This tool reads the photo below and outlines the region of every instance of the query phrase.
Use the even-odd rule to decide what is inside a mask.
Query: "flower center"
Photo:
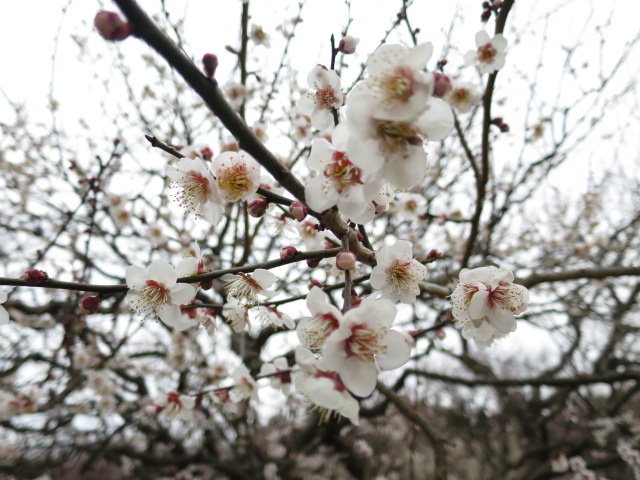
[[[386,353],[387,347],[381,341],[387,333],[387,328],[383,327],[376,329],[371,329],[361,324],[352,327],[351,336],[345,340],[345,348],[347,352],[347,357],[357,356],[361,359],[368,362],[375,362],[375,354]]]
[[[488,287],[489,294],[487,300],[490,308],[497,308],[514,311],[519,307],[520,299],[520,291],[516,288],[512,288],[512,284],[505,282],[499,282],[498,286],[492,289]]]
[[[261,285],[248,274],[240,273],[238,275],[240,278],[234,280],[226,286],[229,294],[238,300],[242,301],[248,305],[253,305],[257,300],[256,293],[263,290]]]
[[[333,160],[323,172],[326,177],[332,180],[338,193],[342,193],[344,189],[355,184],[363,184],[361,177],[361,170],[350,162],[347,156],[344,152],[336,151],[333,156]]]
[[[417,280],[413,274],[411,266],[412,266],[411,262],[404,262],[398,259],[396,259],[386,271],[387,276],[389,283],[391,283],[395,291],[408,290],[412,288],[412,286]]]
[[[235,201],[241,198],[254,186],[249,178],[249,172],[245,164],[239,164],[238,165],[234,165],[218,172],[217,182],[221,190],[225,191],[225,195],[229,201]]]
[[[333,88],[324,88],[316,91],[314,99],[315,104],[317,108],[322,109],[331,110],[335,105],[335,96]]]
[[[381,141],[383,154],[386,156],[401,153],[406,153],[407,149],[409,145],[420,146],[423,144],[423,140],[417,133],[410,123],[404,122],[383,121],[378,124],[376,132],[378,139]]]
[[[454,89],[451,95],[455,103],[464,103],[468,101],[469,99],[469,92],[470,91],[465,88]]]
[[[193,170],[184,174],[180,181],[174,182],[175,186],[181,189],[174,195],[180,206],[184,208],[187,213],[197,210],[199,206],[207,201],[211,194],[211,188],[208,179],[198,172]]]
[[[313,317],[307,324],[305,328],[298,330],[298,334],[301,338],[302,342],[311,350],[317,350],[321,348],[326,338],[335,330],[339,327],[339,320],[333,315],[329,313],[326,313],[319,316]]]
[[[163,304],[169,303],[170,299],[170,291],[162,284],[153,280],[146,280],[146,286],[141,289],[139,296],[133,307],[145,316],[147,316],[153,313],[157,307]]]
[[[407,102],[413,93],[414,78],[411,70],[399,66],[394,73],[385,77],[378,85],[384,92],[386,101],[389,102],[394,101]]]
[[[478,57],[481,62],[486,63],[493,63],[495,57],[497,52],[494,46],[490,43],[482,46],[478,48]]]

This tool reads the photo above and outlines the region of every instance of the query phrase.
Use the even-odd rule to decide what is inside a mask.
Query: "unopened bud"
[[[338,47],[338,51],[344,54],[351,54],[355,53],[357,46],[360,40],[359,38],[351,36],[344,36],[340,41]]]
[[[307,259],[307,264],[309,268],[314,268],[318,267],[321,261],[321,259],[319,258],[309,258],[311,259]]]
[[[346,250],[342,250],[337,254],[336,259],[336,267],[341,270],[350,270],[354,268],[356,264],[357,259],[354,253],[350,251]]]
[[[260,198],[253,201],[249,203],[248,207],[248,214],[255,218],[259,218],[263,216],[266,212],[269,206],[268,200],[264,198]]]
[[[86,315],[91,315],[97,312],[101,302],[100,296],[84,296],[80,301],[79,306],[79,310],[81,314]]]
[[[49,278],[48,274],[44,271],[36,269],[30,269],[25,272],[23,277],[26,282],[31,285],[38,285],[48,280]]]
[[[105,39],[109,41],[120,41],[126,39],[132,32],[131,24],[123,20],[117,13],[109,11],[99,11],[94,18],[94,25],[100,35]]]
[[[306,217],[308,212],[306,206],[300,202],[293,202],[289,208],[290,215],[299,222],[303,221]]]
[[[488,9],[484,9],[481,15],[481,21],[487,23],[491,16],[491,10]]]
[[[433,96],[440,98],[444,97],[448,93],[452,90],[453,86],[451,79],[448,76],[438,72],[434,73],[434,91]]]
[[[442,254],[439,250],[435,249],[431,249],[427,255],[427,260],[428,262],[432,262],[438,260],[442,257]]]
[[[291,246],[285,246],[287,247],[283,247],[280,251],[280,258],[283,260],[290,260],[295,257],[296,254],[298,254],[298,250],[295,247]]]
[[[204,70],[208,78],[213,78],[216,70],[219,64],[217,56],[213,54],[208,53],[203,56],[202,61]]]

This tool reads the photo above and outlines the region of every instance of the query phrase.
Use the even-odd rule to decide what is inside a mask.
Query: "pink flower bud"
[[[100,305],[100,300],[99,296],[84,296],[80,301],[79,306],[79,310],[81,314],[86,315],[91,315],[97,312]]]
[[[208,53],[203,56],[202,61],[204,70],[206,74],[209,78],[213,78],[216,70],[219,64],[217,56],[213,54]]]
[[[48,274],[44,271],[36,269],[30,269],[25,272],[23,277],[26,282],[31,285],[37,285],[41,284],[49,279]]]
[[[293,202],[289,208],[290,215],[299,222],[302,222],[306,217],[308,212],[306,206],[300,202]]]
[[[484,23],[488,22],[488,21],[491,17],[491,10],[489,9],[484,9],[481,15],[481,21]]]
[[[342,250],[337,254],[336,259],[336,265],[338,269],[343,270],[350,270],[354,268],[357,260],[355,255],[353,252],[346,250]]]
[[[442,253],[438,250],[436,249],[432,249],[427,255],[427,259],[430,263],[431,262],[438,260],[442,257]]]
[[[314,268],[318,266],[319,266],[321,259],[319,258],[310,258],[312,259],[307,259],[307,264],[309,268]]]
[[[263,216],[266,212],[269,206],[268,200],[264,198],[260,198],[253,201],[249,203],[248,207],[248,214],[255,218],[259,218]]]
[[[291,246],[285,246],[287,247],[283,247],[280,251],[280,258],[283,260],[291,260],[297,253],[298,255],[298,251],[295,247]]]
[[[435,84],[434,85],[434,91],[433,95],[440,98],[444,97],[447,93],[451,91],[453,87],[451,79],[448,76],[438,72],[434,73]]]
[[[338,50],[344,54],[352,54],[356,51],[356,47],[361,39],[351,36],[346,36],[341,39],[339,43]]]
[[[125,22],[117,13],[109,11],[99,11],[94,18],[94,25],[100,35],[105,39],[109,41],[121,41],[128,37],[132,32],[131,24],[129,22]]]

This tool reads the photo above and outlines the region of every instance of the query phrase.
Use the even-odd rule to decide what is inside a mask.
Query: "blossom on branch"
[[[177,282],[178,275],[173,267],[166,262],[158,261],[151,264],[147,272],[142,267],[134,265],[127,267],[125,272],[128,288],[127,299],[132,308],[144,316],[157,315],[162,321],[171,326],[181,318],[180,305],[187,304],[195,297],[196,291],[192,285]]]
[[[246,152],[242,151],[237,152],[227,151],[215,157],[212,163],[212,168],[221,195],[226,201],[233,202],[241,200],[246,200],[256,192],[260,184],[260,164]]]
[[[319,287],[313,287],[307,296],[306,300],[307,306],[312,316],[301,320],[296,328],[296,332],[302,345],[309,349],[317,351],[323,346],[324,342],[329,335],[338,328],[342,319],[342,314],[339,309],[329,303],[327,296]]]
[[[481,30],[476,34],[475,39],[477,50],[470,50],[464,56],[464,61],[466,65],[470,65],[477,63],[481,74],[489,73],[490,74],[502,68],[505,64],[505,52],[507,45],[507,41],[502,34],[496,34],[492,39],[485,30]]]
[[[371,286],[377,290],[381,290],[383,298],[387,298],[393,301],[399,301],[405,303],[414,303],[420,292],[419,282],[423,280],[427,273],[427,267],[415,259],[412,252],[413,246],[411,242],[404,240],[397,240],[394,245],[381,247],[376,256],[377,265],[373,268],[370,279]]]
[[[309,74],[307,79],[308,85],[314,92],[309,92],[301,98],[298,104],[298,111],[302,114],[310,117],[312,126],[319,130],[326,130],[334,126],[334,122],[332,110],[337,109],[343,105],[344,101],[344,97],[341,88],[341,83],[340,78],[335,71],[329,70],[325,67],[321,65],[316,65]]]
[[[461,324],[463,336],[468,339],[474,338],[479,345],[485,347],[491,345],[494,339],[502,337],[516,330],[517,325],[514,315],[521,313],[528,307],[529,293],[525,287],[511,283],[514,279],[513,273],[507,269],[490,266],[470,270],[465,268],[460,272],[459,283],[451,295],[452,307],[452,313],[455,319]]]
[[[277,296],[278,292],[272,290],[268,290],[275,282],[277,278],[274,274],[267,270],[263,269],[257,269],[251,274],[239,273],[238,275],[230,274],[226,274],[219,278],[227,283],[226,288],[229,294],[243,304],[251,306],[258,302],[257,295],[269,297]]]

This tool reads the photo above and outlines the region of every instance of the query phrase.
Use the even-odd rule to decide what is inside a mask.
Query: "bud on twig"
[[[287,247],[283,247],[280,251],[280,258],[283,260],[290,260],[295,257],[296,254],[298,254],[298,250],[295,247],[291,246],[285,246]]]
[[[127,38],[132,32],[131,24],[129,22],[125,22],[117,13],[109,11],[99,11],[94,18],[94,25],[100,35],[105,39],[109,41],[121,41]]]
[[[26,282],[31,285],[39,285],[48,280],[49,278],[48,274],[44,271],[36,269],[29,269],[24,273],[23,277]]]
[[[351,54],[355,53],[357,46],[360,40],[359,38],[347,35],[340,40],[338,47],[338,51],[344,54]]]
[[[357,259],[354,253],[348,250],[342,250],[337,254],[336,259],[336,267],[341,270],[350,270],[354,268],[356,264]]]
[[[263,198],[254,200],[249,203],[248,207],[247,207],[249,215],[255,218],[259,218],[263,216],[266,212],[269,206],[268,200]]]
[[[300,202],[293,202],[290,206],[289,211],[292,217],[298,221],[298,222],[302,222],[306,217],[308,212],[306,206]]]
[[[99,295],[95,296],[86,296],[81,299],[79,305],[79,310],[81,314],[86,315],[91,315],[97,312],[101,303],[101,299]]]
[[[219,64],[217,56],[213,54],[208,53],[203,56],[202,61],[204,70],[208,78],[213,78],[216,70]]]
[[[319,258],[309,258],[311,259],[307,259],[307,264],[309,268],[315,268],[320,265],[321,259]]]
[[[433,96],[440,98],[444,97],[448,93],[452,90],[453,86],[451,79],[448,76],[438,72],[434,73],[434,91]]]

